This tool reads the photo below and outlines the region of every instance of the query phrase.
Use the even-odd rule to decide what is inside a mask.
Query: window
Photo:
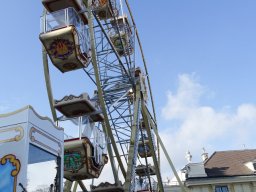
[[[61,169],[60,171],[60,167],[61,159],[60,158],[42,149],[31,144],[30,143],[29,147],[28,172],[27,171],[28,177],[28,182],[26,187],[28,192],[47,191],[47,192],[55,188],[59,189],[56,191],[59,191],[60,178],[59,176]]]
[[[229,192],[228,187],[226,186],[216,186],[215,188],[215,192]]]
[[[253,167],[256,172],[256,162],[253,162]]]

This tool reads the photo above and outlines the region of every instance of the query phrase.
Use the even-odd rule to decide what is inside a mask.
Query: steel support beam
[[[75,182],[73,189],[73,192],[77,192],[78,182]]]
[[[107,40],[115,54],[119,62],[122,67],[122,68],[127,76],[129,76],[129,79],[132,85],[134,83],[130,77],[129,73],[128,72],[124,66],[124,65],[117,51],[116,50],[116,49],[113,44],[105,30],[100,21],[95,14],[93,14],[97,22],[105,36]],[[123,46],[123,42],[121,41],[122,46]],[[120,38],[121,40],[121,37]]]
[[[52,114],[52,116],[55,123],[57,120],[57,116],[54,106],[54,101],[52,91],[50,77],[49,71],[48,60],[47,53],[44,47],[42,47],[43,64],[44,68],[44,73],[46,86],[48,94],[48,98]]]
[[[115,153],[116,158],[120,167],[120,169],[125,179],[126,177],[126,172],[122,161],[117,147],[115,141],[111,128],[107,112],[103,94],[103,91],[101,87],[101,84],[97,62],[97,56],[95,44],[94,27],[93,20],[93,16],[91,6],[92,0],[89,0],[88,19],[89,30],[91,47],[92,57],[92,62],[94,70],[95,78],[97,84],[98,96],[101,107],[104,117],[105,120],[103,124],[104,131],[109,138],[110,138],[113,149]],[[111,146],[108,145],[108,150],[110,158],[112,168],[116,184],[117,182],[118,184],[118,174],[116,169],[114,159],[112,155],[111,157],[111,150],[112,152]]]
[[[71,192],[71,190],[73,182],[68,180],[66,180],[64,186],[64,190],[62,191],[67,192]]]
[[[153,114],[155,122],[157,121],[156,116],[154,101],[151,85],[149,76],[147,67],[147,63],[145,57],[142,45],[139,34],[132,11],[128,2],[128,0],[125,0],[126,4],[127,7],[131,17],[133,25],[135,29],[135,32],[137,39],[141,54],[144,66],[147,79],[147,81],[150,93],[150,96],[152,104]],[[160,151],[158,151],[158,155],[159,165],[160,168]],[[159,149],[159,143],[157,140],[157,146]]]
[[[179,177],[176,170],[170,157],[163,143],[161,138],[158,133],[158,130],[157,130],[155,122],[153,122],[153,119],[152,119],[150,114],[148,110],[147,110],[144,105],[144,110],[146,114],[146,116],[150,123],[150,125],[153,129],[158,141],[159,141],[159,143],[165,155],[172,170],[181,188],[183,192],[188,192],[189,190],[184,186]]]
[[[77,180],[77,182],[82,190],[84,192],[88,192],[84,184],[80,179],[78,182]]]
[[[124,186],[124,191],[127,192],[132,192],[136,189],[134,189],[135,185],[134,181],[135,177],[135,171],[137,159],[138,150],[139,130],[139,120],[141,100],[140,82],[139,81],[136,85],[136,97],[134,108],[134,113],[132,126],[130,142],[129,150],[128,161],[127,171],[126,178]]]
[[[147,113],[147,109],[145,103],[145,102],[142,98],[142,110],[143,120],[145,124],[146,129],[148,138],[149,138],[149,146],[152,153],[152,156],[156,172],[157,179],[158,181],[158,185],[160,192],[164,192],[164,190],[161,176],[160,169],[158,162],[157,156],[155,151],[155,147],[153,141],[151,130]]]

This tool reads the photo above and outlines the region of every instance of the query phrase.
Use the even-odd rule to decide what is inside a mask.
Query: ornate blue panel
[[[17,180],[17,176],[20,170],[20,162],[16,158],[14,155],[7,155],[0,159],[0,191],[3,192],[16,192]]]

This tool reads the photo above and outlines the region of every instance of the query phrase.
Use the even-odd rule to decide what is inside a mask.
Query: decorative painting
[[[54,139],[48,135],[37,129],[33,127],[30,130],[30,138],[32,143],[34,143],[38,144],[43,147],[48,149],[57,154],[61,155],[61,143]]]
[[[99,6],[102,7],[106,5],[108,1],[106,0],[99,0]]]
[[[17,157],[14,155],[9,154],[0,159],[0,191],[2,192],[6,191],[7,192],[16,192],[17,181],[17,177],[20,171],[21,165],[19,160],[15,158]]]
[[[73,54],[74,48],[73,43],[66,39],[55,39],[50,45],[49,52],[54,58],[58,58],[59,59],[64,60],[68,59],[69,56]]]
[[[3,143],[12,142],[16,142],[20,141],[23,137],[24,135],[24,131],[22,127],[11,127],[13,128],[1,129],[0,131],[1,135],[0,140],[0,144]],[[12,135],[17,134],[14,136]],[[11,131],[11,135],[10,133]]]
[[[64,157],[64,169],[65,171],[78,172],[83,166],[83,159],[80,152],[65,152]]]

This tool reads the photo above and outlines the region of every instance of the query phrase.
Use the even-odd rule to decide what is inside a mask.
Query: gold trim
[[[22,108],[12,112],[4,114],[0,114],[0,118],[8,117],[19,113],[24,111],[30,109],[33,111],[36,116],[42,120],[48,120],[56,129],[60,130],[64,130],[63,128],[59,127],[57,127],[49,117],[45,117],[41,116],[36,112],[32,106],[28,105],[29,106],[26,106]]]
[[[1,160],[1,162],[0,160],[1,165],[5,165],[8,159],[12,164],[12,165],[16,167],[16,169],[11,172],[11,174],[13,177],[17,176],[20,170],[21,164],[20,166],[20,162],[17,158],[16,160],[16,156],[14,155],[9,154],[9,155],[4,156]]]
[[[11,176],[14,177],[14,187],[13,185],[14,192],[16,192],[17,181],[17,177],[20,171],[21,165],[19,160],[15,158],[17,157],[16,156],[11,154],[4,156],[1,160],[0,158],[0,163],[1,165],[5,165],[7,162],[8,159],[16,169],[15,169],[11,172]]]
[[[27,105],[29,106],[26,106],[22,108],[15,111],[4,114],[0,114],[0,118],[2,118],[10,116],[21,112],[26,110],[30,108],[32,106]]]
[[[41,131],[33,127],[30,130],[30,139],[31,141],[40,145],[60,155],[61,155],[62,147],[61,148],[61,143],[57,141]],[[50,140],[57,144],[59,146],[59,150],[58,151],[43,143],[37,140],[36,139],[33,135],[33,133],[37,133],[36,132]]]
[[[24,136],[24,131],[22,127],[12,127],[14,128],[0,129],[0,133],[7,132],[16,131],[14,132],[19,132],[20,134],[13,137],[13,138],[2,140],[0,140],[0,144],[2,143],[13,142],[17,142],[21,140]]]
[[[44,117],[39,115],[34,109],[32,106],[29,106],[29,108],[33,111],[36,116],[42,120],[48,120],[54,127],[55,128],[58,130],[65,130],[63,128],[59,127],[57,127],[49,117],[44,116]]]

